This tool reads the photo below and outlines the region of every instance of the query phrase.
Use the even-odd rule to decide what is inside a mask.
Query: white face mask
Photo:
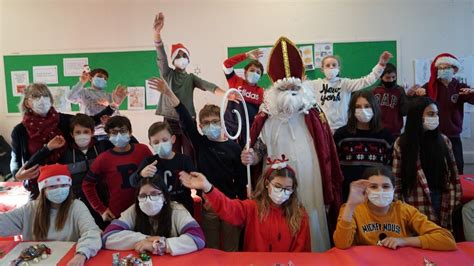
[[[369,189],[368,192],[368,198],[371,203],[378,207],[385,207],[391,204],[393,200],[394,194],[394,190],[389,191],[385,192],[386,191],[381,191],[375,192]]]
[[[423,120],[423,128],[426,130],[432,130],[436,129],[439,125],[439,116],[435,116],[433,117],[424,117]]]
[[[186,68],[189,63],[189,60],[187,58],[181,57],[182,58],[175,59],[173,63],[176,68],[183,70]]]
[[[78,147],[82,149],[88,147],[88,146],[91,141],[91,135],[87,134],[80,134],[75,136],[74,137],[75,143],[76,143]]]
[[[170,156],[172,152],[172,145],[171,141],[167,141],[165,142],[161,142],[158,144],[152,145],[153,149],[157,155],[161,158],[165,158]]]
[[[51,99],[48,97],[42,96],[39,98],[33,99],[31,108],[35,113],[40,115],[42,116],[46,115],[49,111],[52,105],[51,103]]]
[[[287,193],[283,190],[278,192],[276,188],[271,184],[269,184],[271,192],[269,192],[269,196],[273,202],[277,205],[281,205],[282,204],[286,201],[288,200],[292,193]]]
[[[69,194],[70,187],[68,186],[66,187],[61,187],[53,189],[47,190],[46,192],[46,196],[48,200],[54,203],[59,204],[60,204],[65,201]]]
[[[339,69],[337,68],[326,68],[322,71],[324,71],[324,74],[328,80],[332,80],[332,79],[336,78],[339,73]]]
[[[140,201],[139,204],[140,209],[147,215],[151,217],[157,215],[161,210],[164,204],[164,200],[162,196],[160,196],[157,201],[152,201],[148,196],[144,201]]]
[[[355,116],[358,121],[363,123],[367,123],[371,120],[373,116],[373,112],[372,108],[356,108],[355,111]]]

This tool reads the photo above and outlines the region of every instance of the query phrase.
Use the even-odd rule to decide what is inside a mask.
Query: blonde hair
[[[23,114],[29,111],[30,107],[29,109],[26,104],[27,100],[32,98],[44,96],[42,97],[49,97],[52,105],[54,100],[50,91],[46,84],[40,83],[30,83],[26,88],[24,92],[24,94],[20,102],[19,108],[20,110]]]
[[[340,68],[341,66],[341,61],[339,57],[339,56],[332,55],[328,55],[324,57],[321,62],[321,68],[324,68],[324,64],[325,60],[330,59],[335,59],[337,62]]]
[[[279,207],[282,209],[291,233],[294,237],[300,230],[301,224],[305,213],[304,208],[298,199],[297,192],[297,180],[293,173],[285,168],[283,169],[274,170],[271,175],[267,178],[262,176],[257,183],[256,188],[252,197],[257,203],[259,218],[261,222],[268,216],[270,208],[271,200],[269,197],[267,187],[271,181],[276,177],[283,177],[292,179],[293,183],[293,192],[287,201],[286,201]]]

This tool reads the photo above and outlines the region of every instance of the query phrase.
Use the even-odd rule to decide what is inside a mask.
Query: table
[[[0,191],[0,212],[5,212],[15,208],[17,208],[27,203],[29,199],[29,191],[25,190],[21,182],[0,182],[0,187],[4,187],[4,191]]]
[[[464,175],[461,175],[460,177],[460,181],[462,189],[462,193],[461,202],[464,203],[465,203],[471,200],[474,200],[474,174],[468,174]]]
[[[383,247],[373,246],[358,246],[345,250],[334,248],[324,253],[269,253],[247,252],[238,252],[230,253],[212,249],[205,249],[201,251],[185,255],[173,257],[169,255],[163,256],[152,256],[154,265],[253,265],[275,265],[279,263],[286,265],[291,261],[295,266],[302,265],[401,265],[411,266],[414,265],[423,265],[423,257],[435,262],[438,266],[447,265],[454,265],[458,266],[467,265],[471,266],[474,265],[474,242],[463,242],[458,244],[458,250],[445,252],[425,250],[407,247],[391,250]],[[112,259],[112,254],[118,251],[102,250],[96,256],[87,261],[86,265],[111,265]],[[74,248],[72,248],[63,258],[58,265],[66,265],[69,260],[74,256]],[[135,252],[129,251],[124,252],[120,252],[121,257],[131,253],[137,255]]]

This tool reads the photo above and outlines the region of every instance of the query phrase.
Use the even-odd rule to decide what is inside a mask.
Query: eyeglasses
[[[143,194],[139,194],[138,197],[138,201],[140,202],[144,202],[148,198],[152,201],[157,201],[161,199],[163,194],[160,192],[153,192],[149,194],[151,195]]]
[[[272,183],[269,184],[274,188],[276,192],[281,192],[283,191],[286,195],[290,195],[294,192],[293,188],[285,188],[280,186],[280,185]]]
[[[212,124],[219,126],[220,126],[221,121],[219,120],[221,119],[216,119],[214,120],[208,121],[204,121],[201,123],[204,127],[205,126]]]
[[[122,134],[126,134],[129,133],[129,130],[125,128],[122,128],[118,130],[116,129],[110,129],[109,131],[110,135],[116,135],[120,133]]]

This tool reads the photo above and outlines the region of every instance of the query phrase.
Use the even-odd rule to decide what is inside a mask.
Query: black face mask
[[[396,84],[397,81],[395,80],[390,82],[382,81],[380,82],[382,83],[384,87],[389,88],[394,88],[392,87],[396,86],[397,82]]]

